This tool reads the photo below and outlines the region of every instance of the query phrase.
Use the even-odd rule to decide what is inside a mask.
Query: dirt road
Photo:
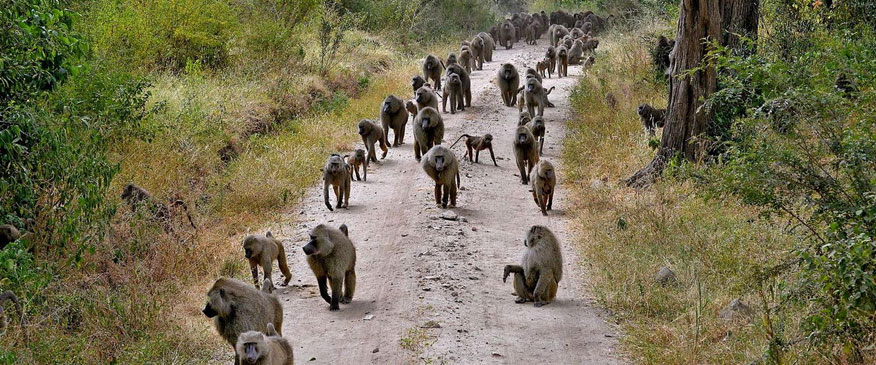
[[[323,204],[321,184],[308,192],[297,217],[289,218],[303,223],[282,228],[280,234],[291,239],[286,244],[294,276],[290,287],[278,287],[278,294],[285,307],[284,334],[293,341],[296,363],[336,364],[473,363],[523,363],[536,360],[545,364],[600,364],[620,362],[614,355],[616,332],[587,294],[585,273],[570,241],[565,190],[559,187],[552,212],[545,218],[539,213],[527,186],[521,184],[510,146],[517,120],[517,107],[504,107],[493,80],[500,63],[511,62],[522,72],[541,58],[549,42],[543,38],[536,47],[517,43],[512,50],[496,49],[493,61],[472,74],[473,106],[455,115],[443,114],[446,130],[444,144],[448,146],[462,133],[493,135],[499,167],[495,167],[482,152],[479,164],[461,162],[462,185],[457,208],[442,210],[433,201],[433,185],[413,157],[410,124],[405,145],[392,149],[381,165],[371,164],[367,182],[353,182],[349,210],[328,211]],[[358,284],[354,302],[333,313],[319,296],[313,275],[309,272],[301,247],[307,239],[307,230],[320,223],[347,224],[358,251],[357,270]],[[531,303],[515,304],[511,283],[501,282],[504,264],[519,263],[526,231],[533,224],[547,225],[560,237],[564,248],[564,274],[555,303],[536,309]],[[556,86],[549,98],[557,106],[546,110],[547,132],[543,156],[559,167],[565,115],[569,110],[568,95],[581,68],[573,65],[568,72],[574,77],[545,79],[545,87]],[[458,214],[457,221],[438,217],[447,210]],[[463,153],[462,142],[453,149],[461,161]],[[561,184],[564,176],[561,169],[558,176]]]

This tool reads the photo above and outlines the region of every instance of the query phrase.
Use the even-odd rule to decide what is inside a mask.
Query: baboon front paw
[[[522,304],[526,302],[526,299],[522,297],[518,297],[515,301],[515,303],[520,304]]]
[[[339,306],[330,306],[329,310],[332,311],[339,311]]]
[[[340,303],[344,304],[348,304],[352,302],[352,300],[353,299],[344,297],[340,301]]]
[[[541,307],[547,304],[547,303],[539,301],[535,301],[537,302],[534,302],[534,307]]]

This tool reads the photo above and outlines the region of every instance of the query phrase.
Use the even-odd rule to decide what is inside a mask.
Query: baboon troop
[[[474,136],[463,133],[451,147],[452,148],[461,139],[466,137],[465,144],[467,152],[464,157],[475,163],[479,163],[479,155],[480,151],[487,149],[490,153],[494,165],[498,167],[493,150],[492,144],[493,136],[490,134],[486,134],[482,136]],[[474,150],[474,157],[472,154]]]
[[[516,68],[511,63],[506,63],[501,65],[498,71],[496,79],[496,83],[498,87],[504,104],[509,107],[515,105],[516,101],[516,92],[519,87],[520,77]]]
[[[436,145],[429,150],[424,157],[422,164],[422,168],[426,173],[435,183],[435,203],[443,208],[448,208],[448,201],[450,207],[455,207],[457,199],[457,190],[460,183],[459,166],[457,159],[450,149],[440,145]]]
[[[658,109],[654,108],[648,104],[642,104],[637,108],[637,112],[642,122],[645,129],[649,136],[654,136],[657,128],[664,128],[666,109]]]
[[[429,107],[425,107],[420,110],[414,122],[414,148],[415,159],[419,162],[421,159],[421,155],[425,155],[434,145],[442,144],[444,133],[444,125],[443,120],[440,114],[435,108]]]
[[[390,95],[385,98],[380,110],[380,117],[381,125],[388,141],[389,130],[393,131],[394,137],[392,147],[397,147],[404,143],[404,135],[405,129],[408,119],[409,112],[406,108],[405,102],[394,95]]]
[[[521,179],[521,183],[525,185],[529,183],[529,177],[532,170],[539,160],[539,155],[535,139],[531,131],[526,126],[518,126],[513,144],[513,150]]]
[[[364,144],[368,152],[368,159],[372,162],[377,162],[375,147],[375,143],[379,143],[379,146],[383,153],[382,154],[381,159],[385,158],[388,152],[386,136],[383,129],[373,121],[366,119],[362,119],[358,125],[358,133],[361,137]]]
[[[350,168],[341,156],[337,154],[332,154],[327,161],[323,169],[324,189],[324,202],[326,206],[330,211],[334,210],[329,200],[329,186],[331,185],[337,200],[336,208],[347,208],[350,193],[351,183],[351,175]]]
[[[524,241],[526,249],[520,265],[505,265],[502,281],[506,281],[510,274],[514,273],[513,284],[515,294],[519,297],[514,301],[518,303],[533,302],[536,308],[550,303],[555,299],[559,282],[562,278],[562,268],[563,264],[562,253],[558,240],[553,233],[546,227],[537,225],[530,228]]]
[[[366,155],[366,151],[362,149],[356,149],[351,157],[350,156],[347,162],[351,167],[352,171],[355,173],[355,177],[357,181],[367,181],[367,169],[369,162]],[[359,169],[360,165],[362,168],[363,174],[360,179]]]
[[[292,278],[282,242],[274,238],[270,231],[263,235],[248,235],[243,242],[244,256],[249,262],[254,283],[258,285],[259,281],[258,268],[261,265],[263,273],[263,279],[267,280],[271,280],[272,266],[273,262],[277,260],[280,271],[284,274],[285,279],[283,285],[286,286]]]
[[[262,291],[239,280],[230,278],[219,278],[207,293],[207,303],[201,312],[206,316],[213,319],[214,324],[221,337],[225,339],[235,350],[235,363],[240,363],[240,354],[236,350],[238,338],[242,333],[249,331],[265,332],[267,328],[266,324],[270,323],[281,332],[283,319],[283,309],[277,298],[268,292],[272,286],[270,280],[266,279]]]
[[[245,332],[240,335],[236,344],[236,353],[240,354],[240,365],[293,365],[293,350],[290,342],[279,334],[272,323],[267,323],[265,332],[253,331],[249,331]]]
[[[307,257],[307,262],[316,278],[321,296],[329,305],[329,311],[336,311],[340,309],[339,303],[348,304],[352,301],[356,285],[356,275],[355,271],[356,257],[356,248],[348,237],[348,230],[346,225],[341,225],[339,229],[324,224],[320,224],[312,229],[309,234],[309,242],[302,248]],[[327,284],[331,286],[331,296],[329,296]]]
[[[541,210],[543,215],[547,215],[547,211],[551,210],[554,191],[556,184],[556,177],[553,165],[548,160],[540,160],[535,168],[535,176],[531,180],[531,185],[533,197],[536,203]]]

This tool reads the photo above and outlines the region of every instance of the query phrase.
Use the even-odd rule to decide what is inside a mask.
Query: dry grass
[[[623,186],[621,180],[649,162],[653,153],[635,110],[638,104],[646,102],[658,107],[666,106],[664,86],[655,81],[648,51],[650,35],[668,31],[663,23],[645,23],[632,33],[613,32],[602,39],[596,66],[582,81],[572,97],[576,115],[569,123],[570,132],[565,140],[564,167],[576,208],[574,220],[580,249],[589,264],[596,295],[621,321],[625,335],[621,342],[626,355],[638,363],[743,363],[764,358],[773,333],[781,332],[785,340],[795,337],[799,324],[794,310],[780,307],[781,301],[772,294],[778,281],[759,282],[757,272],[786,260],[794,243],[780,230],[784,223],[759,218],[758,212],[732,199],[706,199],[692,183],[667,177],[649,190],[634,190]],[[717,315],[732,299],[739,297],[756,311],[751,321],[725,321]],[[678,285],[663,286],[655,282],[655,275],[662,266],[669,266],[678,276]],[[785,360],[808,359],[804,349],[795,347]],[[605,93],[613,93],[619,102],[614,111],[605,102]],[[767,317],[764,305],[771,309]]]

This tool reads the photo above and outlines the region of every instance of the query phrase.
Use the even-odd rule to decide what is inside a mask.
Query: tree
[[[669,99],[666,122],[658,152],[651,162],[626,180],[627,186],[642,187],[650,185],[662,172],[668,160],[678,156],[694,161],[700,158],[706,150],[705,135],[707,124],[713,115],[701,105],[717,88],[717,71],[713,65],[703,64],[705,57],[711,50],[714,41],[733,50],[741,47],[740,36],[756,37],[759,14],[758,0],[681,0],[678,26],[675,46],[671,54]]]

